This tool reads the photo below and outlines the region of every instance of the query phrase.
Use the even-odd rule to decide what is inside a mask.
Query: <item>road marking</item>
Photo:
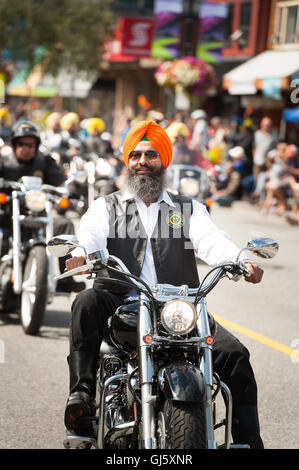
[[[279,351],[293,358],[299,358],[299,352],[293,349],[273,340],[251,330],[235,323],[231,321],[217,315],[213,315],[216,321],[220,323],[223,326],[233,330],[266,345],[271,348]]]

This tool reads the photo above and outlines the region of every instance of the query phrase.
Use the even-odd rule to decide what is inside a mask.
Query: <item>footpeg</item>
[[[95,449],[97,448],[97,444],[96,439],[89,437],[79,436],[67,435],[66,439],[63,442],[64,447],[67,449]]]
[[[250,449],[250,445],[246,444],[231,444],[230,447],[230,449]]]

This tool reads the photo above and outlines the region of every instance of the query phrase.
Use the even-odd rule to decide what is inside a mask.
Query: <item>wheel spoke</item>
[[[31,282],[27,281],[23,283],[22,287],[22,291],[27,293],[31,293],[35,294],[36,290],[36,286],[35,284],[31,284]]]

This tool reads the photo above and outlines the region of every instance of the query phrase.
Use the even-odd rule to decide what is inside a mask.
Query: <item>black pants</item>
[[[83,351],[91,353],[93,355],[98,356],[100,347],[109,316],[113,314],[117,307],[123,304],[123,296],[92,288],[88,289],[77,295],[72,306],[72,316],[70,332],[70,353],[77,351]],[[248,351],[244,345],[235,337],[220,325],[216,324],[215,342],[213,348],[213,356],[214,370],[219,376],[222,381],[226,383],[232,393],[234,404],[245,405],[257,405],[257,388],[255,378],[250,362],[250,356]]]

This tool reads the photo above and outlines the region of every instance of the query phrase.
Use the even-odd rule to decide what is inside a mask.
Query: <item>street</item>
[[[236,244],[241,247],[246,245],[248,239],[263,236],[275,239],[281,246],[276,258],[268,260],[255,259],[265,271],[263,281],[260,285],[249,284],[241,280],[238,284],[225,279],[208,297],[209,310],[248,347],[251,353],[251,359],[259,389],[259,408],[261,433],[266,449],[299,449],[298,431],[299,427],[298,395],[299,381],[299,360],[295,354],[299,349],[299,328],[298,323],[299,287],[299,228],[285,224],[283,219],[273,215],[264,216],[254,207],[244,202],[238,202],[231,208],[212,207],[212,217],[216,224],[230,235]],[[1,386],[0,391],[0,449],[63,449],[64,430],[63,417],[68,391],[68,371],[66,359],[68,352],[68,330],[73,293],[70,297],[57,297],[47,310],[44,323],[37,337],[26,336],[22,330],[17,317],[11,317],[5,321],[0,316],[0,344],[1,348],[0,365]],[[207,271],[207,266],[199,264],[200,277]]]

